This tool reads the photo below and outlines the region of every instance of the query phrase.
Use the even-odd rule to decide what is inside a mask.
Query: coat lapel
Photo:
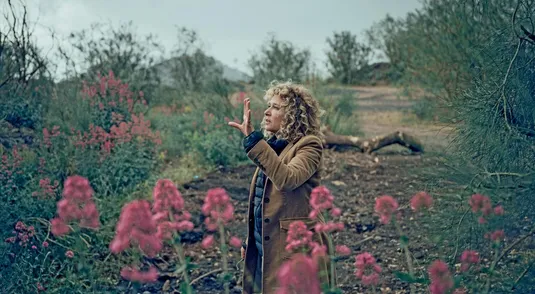
[[[279,156],[279,157],[281,160],[285,158],[284,157],[293,146],[295,144],[291,143],[288,143],[288,144],[283,150]]]

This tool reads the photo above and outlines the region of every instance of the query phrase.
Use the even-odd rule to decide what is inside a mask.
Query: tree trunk
[[[324,136],[323,144],[328,148],[335,148],[354,147],[359,148],[361,152],[369,154],[389,145],[398,144],[407,148],[416,153],[421,153],[424,151],[423,146],[419,140],[409,134],[398,131],[385,135],[377,136],[367,139],[354,136],[347,136],[335,134],[326,127],[321,129]]]

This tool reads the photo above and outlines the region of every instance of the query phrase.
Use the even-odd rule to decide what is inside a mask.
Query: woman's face
[[[268,107],[264,113],[265,129],[270,132],[275,133],[280,130],[282,121],[284,116],[284,110],[282,106],[283,100],[277,95],[272,97],[268,102]]]

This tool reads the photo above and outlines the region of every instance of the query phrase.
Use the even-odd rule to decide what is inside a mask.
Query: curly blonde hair
[[[265,136],[275,135],[278,139],[284,139],[290,142],[295,142],[301,138],[308,135],[314,135],[322,138],[320,130],[320,122],[321,110],[318,101],[314,98],[309,90],[302,85],[292,83],[291,81],[283,82],[273,81],[265,93],[264,99],[268,100],[277,95],[283,100],[282,106],[285,112],[284,118],[281,123],[281,129],[276,133],[269,132],[265,130],[265,116],[261,124]]]

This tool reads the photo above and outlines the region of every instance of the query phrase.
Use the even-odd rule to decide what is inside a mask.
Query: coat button
[[[252,217],[250,220],[249,218],[249,222],[253,222],[253,221]]]
[[[270,237],[269,236],[265,236],[264,239],[265,241],[269,241],[270,239]]]
[[[264,201],[265,203],[269,203],[270,202],[270,198],[265,198]]]
[[[270,221],[269,217],[268,219],[267,217],[264,221],[266,222],[264,223],[269,223]]]

